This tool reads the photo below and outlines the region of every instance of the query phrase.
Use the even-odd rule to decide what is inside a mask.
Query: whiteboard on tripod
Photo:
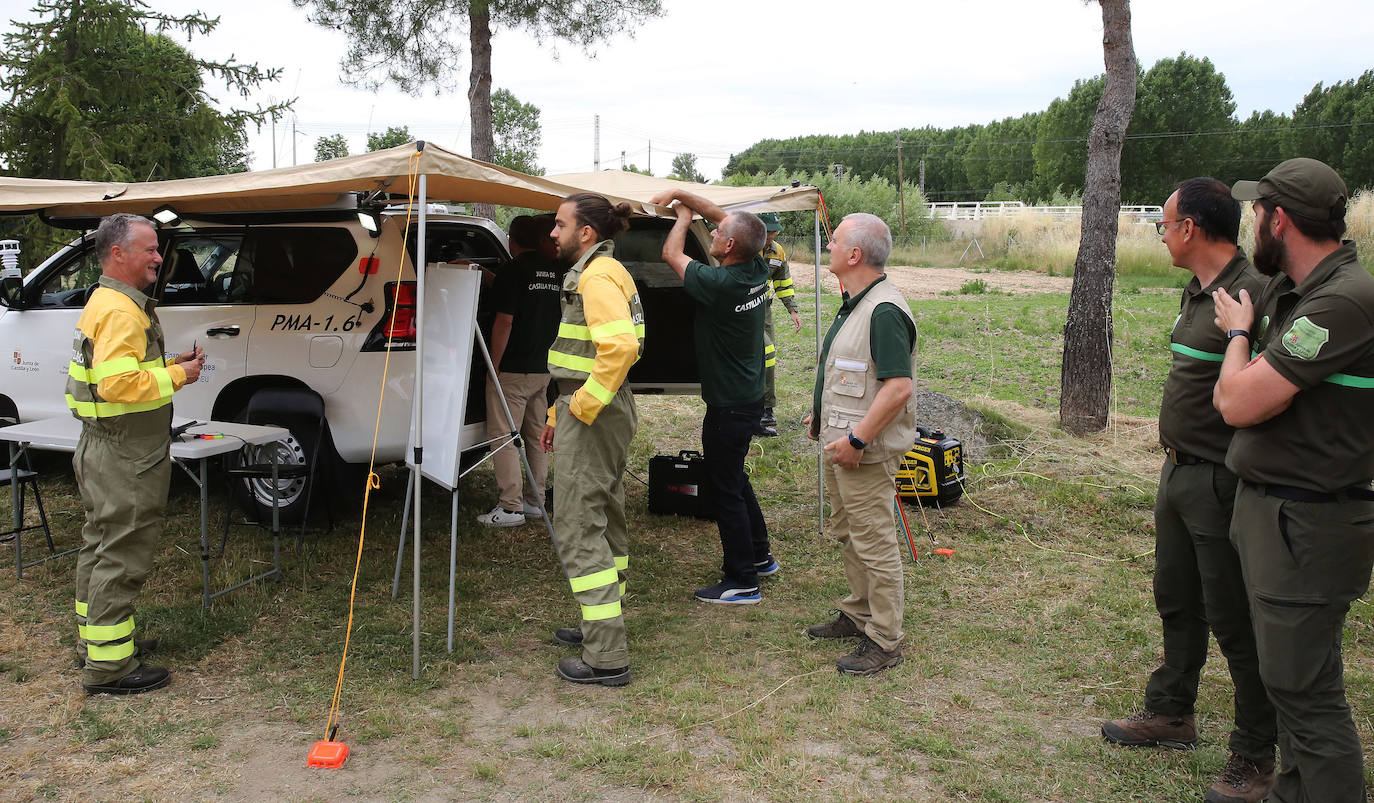
[[[460,471],[460,453],[476,443],[464,443],[464,422],[474,348],[474,334],[482,271],[460,265],[431,263],[426,269],[422,327],[419,334],[423,341],[423,365],[418,366],[417,377],[423,388],[423,461],[420,466],[421,474],[451,491],[456,490]],[[405,458],[408,466],[414,467],[415,426],[412,419]]]

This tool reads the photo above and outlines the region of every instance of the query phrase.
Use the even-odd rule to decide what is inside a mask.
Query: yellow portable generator
[[[939,431],[918,426],[918,435],[912,448],[904,456],[895,477],[898,497],[923,506],[930,505],[940,507],[952,504],[963,495],[964,470],[961,442]]]

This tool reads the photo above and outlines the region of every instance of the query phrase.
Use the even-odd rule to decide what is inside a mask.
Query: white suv
[[[312,394],[274,393],[274,422],[290,427],[293,437],[281,447],[280,460],[309,464],[318,450],[320,480],[349,480],[341,490],[359,494],[357,464],[365,465],[371,453],[379,391],[384,395],[376,457],[379,464],[403,459],[409,426],[414,370],[416,221],[406,237],[404,210],[373,210],[381,223],[374,235],[361,224],[356,206],[324,209],[195,215],[158,233],[165,263],[154,291],[169,353],[199,344],[208,358],[198,383],[175,394],[176,415],[199,420],[241,419],[254,395],[265,389],[313,391],[324,398],[326,420],[321,439],[318,418],[300,412],[314,406]],[[28,274],[20,290],[7,294],[0,312],[0,342],[13,352],[0,388],[0,416],[23,421],[68,414],[63,394],[73,328],[101,271],[88,236],[82,236]],[[617,252],[639,283],[649,328],[645,355],[630,376],[639,392],[696,392],[699,383],[689,337],[693,305],[683,303],[681,283],[658,255],[670,221],[642,219],[618,239]],[[427,215],[426,259],[431,262],[468,261],[497,272],[509,258],[505,235],[491,220],[460,215],[432,206]],[[465,445],[485,441],[484,364],[474,358],[463,438]],[[299,520],[305,513],[305,481],[282,481],[283,520]],[[247,484],[241,490],[264,508],[271,500],[267,486]],[[688,243],[696,258],[706,259],[700,225]],[[484,297],[477,315],[484,331],[489,332],[493,313]],[[389,341],[392,358],[384,392],[379,386]],[[90,231],[96,220],[55,222]],[[403,237],[407,252],[397,267]]]

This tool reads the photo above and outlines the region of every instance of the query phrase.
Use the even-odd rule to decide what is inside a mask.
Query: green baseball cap
[[[1239,201],[1267,200],[1291,212],[1316,221],[1331,221],[1344,219],[1348,194],[1346,184],[1331,167],[1321,161],[1309,158],[1294,158],[1282,162],[1258,181],[1238,181],[1232,186],[1231,196]]]
[[[756,215],[764,224],[766,232],[780,232],[782,228],[778,214],[774,212],[763,212]]]

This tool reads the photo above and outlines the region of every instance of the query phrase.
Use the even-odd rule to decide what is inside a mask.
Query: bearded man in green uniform
[[[167,669],[142,664],[138,648],[149,649],[153,642],[134,643],[133,604],[150,570],[163,525],[171,471],[170,450],[171,397],[174,391],[197,380],[205,360],[199,348],[168,362],[163,357],[164,343],[153,300],[144,293],[156,281],[161,260],[156,232],[146,219],[126,213],[103,218],[93,238],[103,271],[98,286],[84,307],[76,328],[66,394],[68,406],[83,425],[73,463],[86,518],[76,568],[76,612],[79,638],[78,653],[84,658],[83,687],[88,694],[135,694],[161,688],[171,681]]]
[[[1156,537],[1154,595],[1163,630],[1164,661],[1148,678],[1143,711],[1102,724],[1102,733],[1110,742],[1128,746],[1193,747],[1197,739],[1194,713],[1200,676],[1208,654],[1209,630],[1215,633],[1235,685],[1235,726],[1229,738],[1230,758],[1205,798],[1212,803],[1262,800],[1274,780],[1275,714],[1260,677],[1250,613],[1239,559],[1229,537],[1237,478],[1223,463],[1234,432],[1212,406],[1212,393],[1228,341],[1214,325],[1213,290],[1258,292],[1263,282],[1237,244],[1242,209],[1225,184],[1209,177],[1184,180],[1163,206],[1163,218],[1156,226],[1174,264],[1191,272],[1170,337],[1171,367],[1165,382],[1159,421],[1160,442],[1165,451],[1155,508]]]
[[[1241,559],[1254,626],[1261,676],[1278,716],[1279,773],[1269,799],[1283,803],[1353,803],[1365,800],[1362,749],[1345,692],[1341,652],[1343,625],[1351,603],[1366,593],[1374,560],[1374,415],[1374,279],[1359,262],[1353,242],[1343,240],[1348,191],[1336,172],[1318,160],[1299,158],[1283,162],[1258,181],[1238,181],[1231,190],[1236,200],[1253,201],[1255,216],[1254,266],[1271,278],[1255,304],[1243,289],[1236,298],[1221,290],[1214,293],[1217,326],[1230,338],[1212,400],[1228,424],[1237,428],[1227,455],[1227,465],[1240,479],[1230,534]]]
[[[777,212],[765,212],[757,215],[765,227],[766,241],[761,254],[769,270],[769,291],[764,310],[764,360],[766,389],[763,402],[764,410],[756,433],[767,438],[777,436],[775,377],[777,360],[776,343],[771,310],[775,298],[783,304],[790,316],[796,332],[800,332],[801,323],[795,300],[795,291],[786,254],[781,245],[775,241],[782,228]]]

